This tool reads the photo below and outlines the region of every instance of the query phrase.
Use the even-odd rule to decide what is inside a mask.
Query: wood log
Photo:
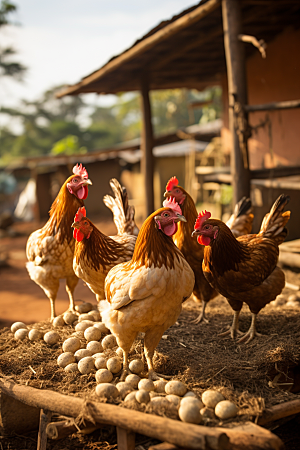
[[[280,438],[271,432],[251,422],[247,422],[243,424],[230,429],[226,428],[220,428],[228,435],[230,439],[231,450],[284,450],[284,445]]]
[[[259,425],[266,425],[271,423],[277,420],[294,415],[300,413],[300,399],[294,400],[282,403],[269,408],[265,409],[261,417],[259,417],[258,422]]]
[[[79,430],[73,422],[69,420],[61,420],[63,421],[52,422],[48,424],[46,429],[47,437],[53,440],[59,440],[64,438],[74,433],[80,432],[84,434],[91,433],[102,426],[99,424],[95,425],[90,422],[86,421],[85,423],[85,427]]]
[[[278,110],[289,109],[300,108],[300,100],[291,100],[293,101],[288,101],[274,102],[265,104],[253,105],[244,105],[243,107],[246,112],[267,111]]]
[[[53,412],[70,417],[77,417],[85,410],[98,423],[113,425],[147,436],[163,441],[169,442],[180,447],[188,448],[198,450],[226,450],[230,448],[229,439],[224,431],[219,431],[219,428],[212,428],[199,425],[189,424],[174,420],[151,415],[151,421],[146,413],[130,410],[130,414],[127,409],[117,406],[99,402],[93,402],[85,401],[81,398],[64,395],[53,391],[36,389],[28,386],[22,386],[0,377],[0,389],[8,395],[28,405],[40,408],[46,408]]]

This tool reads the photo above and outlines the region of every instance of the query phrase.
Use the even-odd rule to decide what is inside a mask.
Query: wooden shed
[[[195,88],[200,90],[210,85],[222,85],[224,89],[224,129],[222,134],[231,154],[231,183],[234,189],[234,203],[243,195],[250,195],[250,180],[259,176],[252,172],[254,168],[266,169],[259,177],[268,178],[276,166],[276,176],[291,175],[289,169],[293,165],[293,174],[300,174],[299,127],[294,125],[300,120],[299,102],[299,59],[296,54],[300,41],[300,2],[295,0],[203,0],[197,4],[168,20],[163,21],[151,30],[124,52],[114,57],[98,70],[87,76],[77,83],[62,90],[56,96],[76,95],[92,92],[100,94],[134,91],[141,91],[143,116],[142,146],[143,154],[142,167],[147,195],[147,213],[153,212],[153,136],[149,90],[176,88]],[[258,111],[275,111],[280,111],[274,121],[272,117],[264,118],[264,129],[259,116],[256,120],[256,129],[249,127],[248,116]],[[277,144],[270,145],[270,122],[280,139]],[[248,141],[253,131],[258,132],[250,146],[250,159],[248,151]],[[269,160],[255,154],[261,152],[270,154]],[[292,109],[287,116],[285,109]],[[268,52],[267,45],[270,49],[270,58]]]

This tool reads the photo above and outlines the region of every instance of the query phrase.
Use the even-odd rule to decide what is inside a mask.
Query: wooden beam
[[[188,13],[160,29],[155,33],[144,39],[120,55],[111,60],[104,66],[90,75],[84,78],[83,80],[76,84],[68,87],[57,93],[55,97],[60,98],[66,95],[76,95],[81,88],[97,80],[101,77],[115,69],[127,61],[139,56],[143,53],[154,47],[158,43],[171,37],[175,34],[186,28],[205,17],[208,14],[217,8],[220,4],[220,0],[209,0],[208,2],[198,7],[189,13]]]
[[[151,108],[149,94],[149,86],[146,74],[143,74],[141,81],[141,100],[143,124],[142,126],[141,145],[142,156],[141,165],[141,171],[144,177],[146,214],[147,218],[154,210],[154,187],[153,189],[154,160],[152,151],[153,149],[153,132],[151,118]]]
[[[243,107],[244,111],[248,112],[267,111],[278,110],[289,109],[300,108],[300,100],[291,100],[293,101],[288,101],[274,102],[265,104],[253,105],[244,105]]]
[[[250,175],[247,143],[248,137],[248,121],[247,114],[243,111],[242,106],[247,104],[247,88],[245,58],[243,43],[239,41],[238,36],[242,32],[241,27],[242,23],[241,16],[241,5],[239,0],[222,0],[222,9],[225,50],[227,69],[229,104],[229,126],[232,137],[231,169],[233,190],[233,204],[236,204],[242,196],[250,197]]]
[[[98,402],[88,401],[81,398],[63,394],[53,391],[33,388],[29,386],[24,386],[0,377],[0,390],[9,396],[27,404],[28,405],[46,409],[68,417],[78,417],[85,408],[96,423],[107,424],[130,430],[137,433],[156,439],[169,442],[180,447],[188,448],[196,450],[228,450],[230,447],[228,438],[225,430],[220,431],[217,427],[210,427],[185,423],[180,421],[157,416],[153,414],[149,415],[141,412],[124,408],[110,404]],[[209,444],[213,442],[213,446]]]

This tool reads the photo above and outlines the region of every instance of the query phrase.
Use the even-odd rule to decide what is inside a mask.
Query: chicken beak
[[[191,235],[191,237],[197,236],[201,234],[200,233],[198,230],[194,230]]]
[[[73,222],[71,226],[72,227],[78,229],[79,227],[79,222]]]
[[[89,185],[87,184],[92,185],[92,181],[90,179],[84,180],[83,186],[84,185]]]
[[[167,191],[164,193],[164,197],[167,198],[171,195],[170,191]]]
[[[178,214],[177,217],[178,220],[176,221],[180,221],[187,222],[186,218],[182,215]]]

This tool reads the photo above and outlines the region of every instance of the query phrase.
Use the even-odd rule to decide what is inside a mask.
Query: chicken
[[[37,230],[30,235],[27,242],[26,253],[28,261],[26,265],[30,278],[42,288],[50,301],[51,313],[51,321],[56,316],[55,309],[55,301],[59,287],[59,280],[66,278],[66,288],[69,298],[69,310],[74,311],[74,299],[73,294],[78,281],[73,269],[73,256],[75,245],[71,227],[75,212],[84,204],[83,200],[87,198],[88,194],[88,185],[92,183],[85,168],[77,164],[73,169],[73,175],[68,178],[62,186],[50,209],[50,215],[49,219],[43,228]]]
[[[98,302],[105,299],[104,288],[105,277],[109,271],[116,265],[131,259],[134,249],[138,231],[134,218],[134,207],[128,205],[128,196],[125,188],[121,186],[116,179],[112,179],[110,183],[115,195],[115,199],[107,194],[104,198],[105,204],[112,210],[115,223],[119,234],[115,236],[107,236],[100,231],[86,216],[86,211],[84,207],[79,208],[72,225],[74,229],[75,249],[73,263],[73,267],[75,274],[87,284],[91,291],[95,293]]]
[[[197,235],[198,244],[205,246],[202,268],[207,281],[222,295],[227,299],[234,312],[234,317],[232,325],[229,330],[221,334],[224,336],[230,334],[233,339],[239,333],[238,322],[240,311],[244,301],[249,306],[252,316],[251,326],[247,332],[239,339],[238,343],[249,342],[258,334],[256,330],[256,317],[260,310],[280,294],[285,285],[285,276],[283,272],[277,265],[279,250],[279,246],[284,240],[287,234],[286,225],[290,217],[290,211],[283,212],[285,205],[289,202],[289,197],[281,194],[273,205],[269,213],[263,219],[259,233],[241,236],[236,239],[225,223],[216,219],[210,219],[210,212],[201,212],[197,218],[193,235]]]
[[[128,354],[136,337],[139,332],[145,333],[144,340],[144,351],[148,367],[148,377],[153,380],[161,378],[154,372],[153,361],[154,352],[165,330],[175,323],[182,309],[182,302],[191,295],[194,284],[194,273],[180,251],[175,245],[171,237],[177,230],[177,222],[186,220],[181,213],[180,207],[174,202],[170,201],[167,205],[151,214],[144,222],[139,233],[131,261],[115,266],[108,274],[105,281],[105,293],[109,307],[102,312],[102,320],[116,338],[118,344],[123,350],[123,369],[122,380],[128,372]]]
[[[193,291],[193,298],[195,302],[202,303],[202,311],[193,323],[208,322],[205,313],[207,303],[218,295],[218,292],[206,281],[201,268],[204,252],[204,247],[198,244],[191,236],[198,213],[194,202],[190,195],[179,185],[176,177],[172,177],[168,182],[166,187],[165,198],[174,197],[177,203],[181,206],[183,214],[186,217],[187,223],[179,223],[177,232],[173,237],[174,242],[181,251],[190,265],[194,272],[195,278],[195,285]],[[235,207],[234,212],[227,223],[231,229],[235,236],[251,233],[253,218],[251,203],[252,202],[244,197],[239,201]]]

